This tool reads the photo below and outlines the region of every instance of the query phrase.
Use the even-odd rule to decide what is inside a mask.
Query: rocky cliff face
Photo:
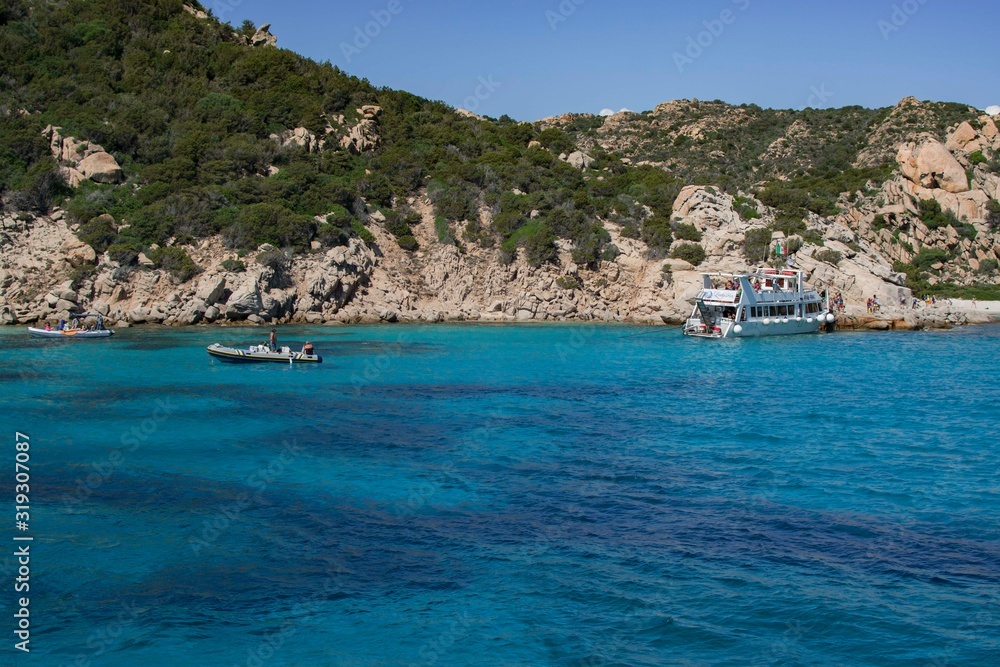
[[[412,227],[421,248],[413,252],[402,250],[376,214],[368,224],[376,240],[371,246],[355,238],[349,245],[288,257],[268,245],[240,259],[216,237],[184,248],[203,272],[194,279],[180,283],[167,272],[144,267],[126,270],[79,241],[69,220],[59,209],[42,218],[23,214],[0,216],[0,323],[23,324],[69,318],[74,312],[97,311],[113,324],[279,323],[598,320],[653,323],[682,321],[689,314],[704,271],[739,272],[751,268],[742,251],[747,232],[775,221],[771,210],[748,196],[760,217],[748,223],[737,213],[733,197],[707,185],[683,188],[674,205],[674,219],[696,227],[707,257],[699,268],[677,259],[654,258],[643,241],[623,236],[621,228],[607,220],[604,225],[621,254],[591,270],[572,263],[570,243],[560,241],[558,262],[533,268],[520,256],[505,264],[496,249],[439,242],[432,205],[425,195],[410,199],[408,206],[419,213],[422,221]],[[815,284],[840,291],[850,305],[843,324],[861,327],[917,327],[984,319],[942,303],[941,308],[918,311],[890,308],[881,319],[866,318],[862,304],[874,294],[887,306],[912,299],[903,276],[893,270],[893,261],[909,262],[924,249],[941,249],[956,259],[933,267],[936,279],[968,284],[984,278],[978,271],[985,261],[1000,261],[1000,239],[986,222],[989,200],[1000,198],[1000,179],[973,156],[1000,149],[1000,133],[991,117],[959,124],[943,143],[932,135],[919,136],[896,147],[900,173],[877,189],[843,195],[840,214],[831,219],[812,215],[793,259]],[[104,153],[99,147],[63,138],[56,127],[45,130],[64,169],[77,169],[84,178],[113,178],[116,170],[84,171],[85,162]],[[378,107],[359,109],[360,124],[340,135],[352,150],[370,150],[377,142]],[[931,228],[920,219],[920,201],[932,200],[967,224],[961,232],[950,226]],[[305,129],[273,138],[319,151],[322,142]],[[588,155],[563,157],[586,170]],[[489,213],[483,209],[481,223],[489,225]]]
[[[937,274],[929,278],[931,285],[942,280],[967,285],[991,279],[979,272],[986,260],[1000,260],[1000,235],[987,221],[990,201],[1000,199],[1000,177],[971,156],[1000,150],[1000,134],[992,117],[984,116],[977,123],[978,129],[966,121],[950,134],[946,145],[927,135],[903,144],[898,150],[897,159],[902,173],[885,183],[878,192],[866,196],[862,193],[838,218],[838,222],[851,229],[877,253],[891,261],[910,262],[924,249],[940,249],[954,259],[933,268]],[[933,201],[960,222],[959,229],[954,226],[929,226],[921,217],[921,202]]]

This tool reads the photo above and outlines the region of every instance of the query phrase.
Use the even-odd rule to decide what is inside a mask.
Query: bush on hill
[[[685,243],[677,246],[671,253],[671,258],[680,259],[688,262],[694,266],[700,265],[706,259],[706,253],[703,247],[699,244]]]

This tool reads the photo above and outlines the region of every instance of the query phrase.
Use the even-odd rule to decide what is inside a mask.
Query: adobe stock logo
[[[897,32],[911,20],[929,0],[906,0],[903,2],[892,6],[892,12],[888,20],[878,20],[877,25],[885,41],[888,41],[893,33]]]
[[[576,13],[578,7],[586,2],[586,0],[563,0],[555,10],[546,10],[545,17],[552,31],[556,31],[561,23],[565,22]]]
[[[354,58],[359,55],[388,28],[394,18],[403,12],[404,8],[401,0],[390,0],[384,9],[371,11],[372,20],[361,26],[355,26],[354,37],[351,42],[341,42],[340,48],[347,63],[351,63]]]
[[[482,102],[487,101],[500,86],[501,88],[502,83],[495,81],[492,74],[487,77],[481,76],[477,79],[479,84],[475,89],[473,94],[468,97],[463,101],[464,109],[473,113],[477,112]]]
[[[735,23],[738,17],[737,13],[731,9],[724,9],[716,19],[703,21],[704,30],[688,37],[686,48],[682,51],[675,51],[672,55],[675,65],[680,73],[684,73],[685,69],[695,63],[724,33],[727,27]],[[751,0],[732,0],[732,4],[736,6],[740,11],[745,11],[751,6]]]

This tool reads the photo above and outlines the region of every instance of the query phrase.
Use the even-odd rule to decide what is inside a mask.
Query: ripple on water
[[[715,344],[682,339],[674,329],[641,336],[624,327],[375,327],[350,329],[287,328],[282,340],[312,339],[332,363],[310,369],[225,367],[208,359],[203,347],[216,339],[255,340],[260,330],[128,331],[102,346],[42,348],[11,340],[0,382],[14,389],[0,395],[4,423],[41,441],[32,484],[43,525],[36,543],[46,575],[32,601],[46,620],[41,651],[50,661],[92,657],[87,639],[116,621],[125,602],[143,610],[102,658],[108,665],[181,664],[194,653],[210,664],[244,664],[250,651],[288,625],[296,637],[276,651],[272,664],[429,664],[432,652],[437,664],[661,665],[666,664],[992,664],[1000,634],[1000,496],[996,482],[999,390],[981,364],[1000,353],[1000,330],[991,326],[949,334],[815,336]],[[166,420],[153,419],[156,400],[177,407]]]

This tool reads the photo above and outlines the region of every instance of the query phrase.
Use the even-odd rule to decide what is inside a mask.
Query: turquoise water
[[[264,340],[260,329],[125,330],[111,340],[68,343],[29,340],[22,330],[0,330],[0,410],[4,453],[0,541],[14,545],[14,431],[31,437],[31,656],[14,651],[14,564],[3,548],[0,665],[567,665],[1000,665],[1000,401],[995,362],[1000,356],[1000,327],[981,327],[940,333],[827,335],[722,342],[683,339],[676,329],[562,326],[537,327],[439,326],[281,329],[281,342],[312,340],[326,361],[321,367],[231,366],[212,361],[203,350],[209,343],[249,344]]]

